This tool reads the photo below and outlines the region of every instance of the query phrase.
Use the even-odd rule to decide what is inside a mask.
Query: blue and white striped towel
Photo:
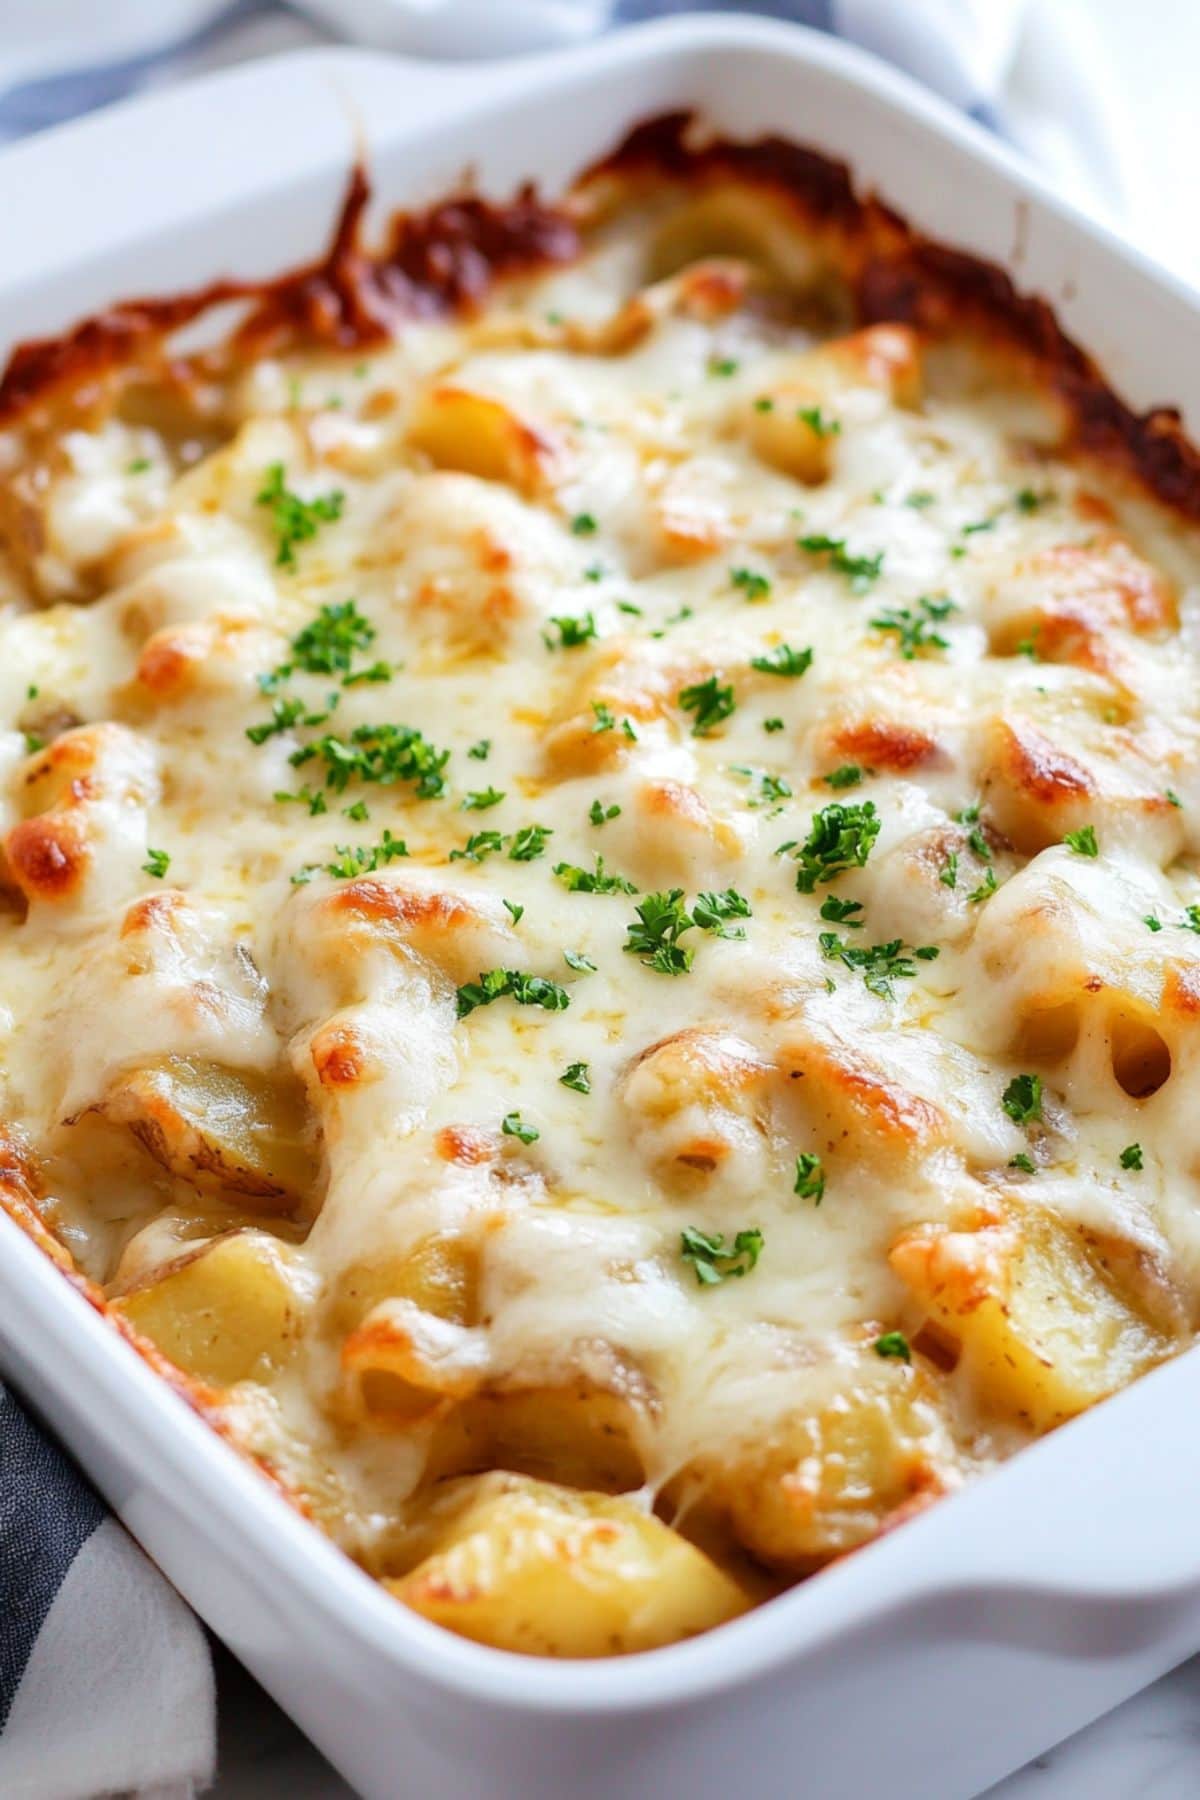
[[[5,1800],[79,1800],[101,1794],[131,1793],[183,1800],[210,1781],[216,1759],[212,1663],[203,1631],[171,1588],[125,1534],[72,1465],[0,1386],[0,1795]],[[348,0],[311,0],[297,9],[262,0],[125,0],[101,7],[91,0],[36,0],[0,12],[0,143],[140,91],[249,57],[344,36],[421,54],[499,54],[574,41],[606,26],[697,8],[682,0]],[[756,4],[725,0],[726,9],[766,12],[843,35],[897,63],[952,101],[1046,158],[1085,201],[1113,204],[1121,183],[1099,106],[1074,43],[1044,35],[1049,8],[1014,0],[766,0]],[[1028,103],[1029,82],[1011,79],[1040,29],[1041,87],[1054,94],[1053,132],[1039,144],[1039,119]]]

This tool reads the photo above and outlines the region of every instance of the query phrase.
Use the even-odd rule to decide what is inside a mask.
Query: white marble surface
[[[1200,1657],[1196,1657],[1079,1734],[1039,1758],[988,1792],[987,1800],[1193,1800],[1200,1795]],[[242,1668],[226,1652],[217,1653],[220,1716],[220,1772],[210,1800],[353,1800],[354,1793]],[[426,1800],[426,1796],[397,1793],[395,1800]],[[436,1800],[468,1800],[468,1796],[443,1793]],[[932,1787],[928,1800],[947,1800]],[[856,1794],[838,1800],[873,1800]]]

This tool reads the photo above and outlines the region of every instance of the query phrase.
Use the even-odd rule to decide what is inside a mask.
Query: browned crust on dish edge
[[[1139,415],[1117,396],[1091,357],[1061,330],[1049,301],[1020,292],[1004,268],[925,236],[876,195],[857,193],[848,164],[774,134],[747,142],[699,136],[694,113],[678,110],[646,120],[580,178],[578,194],[608,177],[692,183],[728,179],[786,196],[807,223],[826,227],[842,241],[860,322],[907,321],[935,333],[968,327],[1025,356],[1062,401],[1078,448],[1134,476],[1158,499],[1189,519],[1200,520],[1200,451],[1189,441],[1176,408],[1158,405]],[[575,259],[583,244],[574,207],[543,203],[530,183],[501,205],[464,192],[421,212],[394,214],[379,248],[365,248],[361,228],[369,193],[366,174],[354,167],[329,248],[320,259],[264,283],[225,278],[189,294],[122,302],[60,334],[16,346],[0,379],[0,425],[14,423],[46,401],[96,386],[104,376],[157,350],[170,334],[219,303],[244,299],[252,308],[232,341],[238,353],[319,344],[343,349],[376,347],[405,319],[475,308],[504,277]]]

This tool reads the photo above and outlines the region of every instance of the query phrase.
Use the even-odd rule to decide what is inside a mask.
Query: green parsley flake
[[[614,894],[635,894],[638,890],[635,884],[622,875],[607,870],[602,855],[596,854],[594,871],[563,862],[554,865],[553,872],[569,891],[607,895]]]
[[[805,1152],[797,1156],[793,1192],[801,1198],[810,1198],[819,1206],[825,1193],[826,1181],[821,1155],[815,1153]]]
[[[683,889],[674,889],[649,894],[636,906],[637,921],[627,926],[627,941],[623,949],[638,956],[644,966],[668,975],[680,975],[689,972],[694,959],[694,951],[682,947],[678,940],[697,923],[686,910]]]
[[[566,989],[553,981],[521,971],[494,969],[479,974],[477,981],[458,987],[456,996],[458,1017],[462,1019],[478,1008],[488,1005],[503,997],[511,997],[518,1005],[535,1006],[553,1012],[565,1010],[571,1002]]]
[[[345,497],[340,489],[307,502],[286,487],[284,463],[276,461],[266,469],[264,485],[256,497],[256,504],[271,508],[273,526],[278,536],[276,566],[295,566],[295,546],[315,537],[321,523],[340,519]]]
[[[142,866],[143,872],[157,879],[161,879],[166,875],[171,859],[168,853],[159,849],[147,848],[147,860]]]
[[[289,761],[297,767],[316,757],[325,764],[325,787],[343,792],[352,779],[389,785],[401,782],[411,782],[419,799],[439,797],[445,790],[444,769],[450,754],[429,743],[420,731],[407,725],[365,724],[356,728],[347,739],[330,733],[292,753]]]
[[[594,517],[588,513],[580,513],[571,520],[571,530],[574,535],[585,536],[594,534],[597,529],[597,523]]]
[[[1089,858],[1098,858],[1099,850],[1094,825],[1088,824],[1075,831],[1064,833],[1063,843],[1076,854]]]
[[[812,664],[814,652],[811,647],[798,650],[786,644],[780,644],[770,651],[751,660],[751,667],[760,672],[776,676],[797,678],[805,674]]]
[[[544,853],[548,839],[553,834],[553,829],[536,824],[520,828],[512,837],[508,853],[509,859],[520,862],[529,862],[541,857]]]
[[[1141,1172],[1144,1168],[1143,1151],[1140,1143],[1132,1143],[1124,1148],[1120,1154],[1120,1165],[1122,1169]]]
[[[738,361],[734,358],[718,356],[714,354],[708,358],[707,368],[710,376],[721,378],[727,378],[732,376],[737,372],[739,365]]]
[[[915,978],[917,971],[911,958],[933,961],[940,953],[936,946],[921,946],[908,951],[899,938],[870,946],[858,945],[838,938],[834,932],[820,933],[818,940],[823,954],[829,960],[840,960],[848,967],[862,973],[865,986],[880,998],[891,1000],[895,998],[892,984],[895,980]]]
[[[527,1145],[537,1141],[541,1133],[536,1127],[523,1123],[518,1111],[510,1111],[503,1119],[501,1128],[503,1135],[515,1137],[523,1144]]]
[[[583,953],[567,950],[563,951],[564,960],[571,969],[579,973],[593,973],[597,971],[597,965]]]
[[[825,897],[820,908],[820,917],[828,922],[845,924],[849,929],[861,929],[865,921],[854,916],[863,912],[863,903],[839,898],[831,894]]]
[[[591,824],[598,827],[620,815],[622,810],[619,804],[612,804],[607,807],[598,799],[594,799],[591,805],[588,816]]]
[[[746,937],[744,929],[727,923],[732,919],[752,917],[752,911],[749,901],[731,886],[722,892],[709,891],[698,894],[692,910],[692,918],[695,925],[722,938],[742,940]]]
[[[524,914],[525,908],[523,905],[515,903],[505,898],[502,903],[511,916],[514,925],[519,923]]]
[[[1036,1174],[1036,1166],[1028,1153],[1022,1152],[1011,1158],[1007,1166],[1029,1174]]]
[[[911,1348],[905,1335],[899,1331],[892,1331],[882,1335],[876,1339],[873,1346],[877,1355],[881,1357],[901,1360],[907,1363],[911,1362]]]
[[[314,620],[300,631],[292,640],[292,662],[275,673],[287,675],[297,668],[307,673],[327,675],[350,672],[356,652],[366,649],[376,638],[376,629],[359,611],[355,599],[339,603],[324,605]]]
[[[336,878],[349,879],[365,873],[371,873],[409,854],[405,841],[397,838],[385,827],[380,843],[374,846],[335,846],[335,860],[326,866],[327,873]]]
[[[905,660],[912,660],[920,654],[936,649],[946,650],[950,642],[933,628],[958,610],[954,602],[947,598],[920,597],[916,603],[916,609],[891,607],[869,621],[871,628],[882,633],[895,633],[899,654]]]
[[[552,631],[543,632],[543,640],[549,650],[581,647],[598,636],[596,623],[593,613],[589,610],[581,616],[551,616],[549,623],[559,634],[556,642]]]
[[[769,577],[745,567],[731,568],[729,572],[731,584],[743,592],[747,601],[756,602],[766,599],[771,593],[771,584]]]
[[[939,882],[951,889],[956,888],[958,879],[958,853],[950,852],[939,876]]]
[[[883,551],[870,555],[852,554],[847,551],[845,540],[821,534],[810,534],[797,539],[798,547],[810,555],[823,555],[828,557],[828,567],[848,578],[853,592],[863,592],[881,575],[884,557]]]
[[[591,1090],[589,1066],[586,1062],[575,1062],[570,1064],[559,1078],[560,1084],[582,1094],[590,1094]]]
[[[497,853],[502,849],[506,841],[505,836],[495,829],[485,829],[470,835],[464,847],[452,849],[449,854],[449,862],[468,860],[480,863],[489,855]]]
[[[825,417],[819,405],[796,408],[796,417],[807,426],[819,438],[823,439],[838,435],[841,431],[841,424],[837,419]]]
[[[737,709],[732,685],[722,685],[715,674],[705,680],[682,689],[678,695],[678,703],[682,709],[694,714],[693,736],[706,736]]]
[[[492,741],[484,737],[469,747],[466,753],[471,759],[483,761],[487,759],[492,745]]]
[[[1001,1101],[1004,1112],[1016,1123],[1023,1125],[1041,1121],[1043,1117],[1043,1085],[1040,1075],[1023,1073],[1014,1077],[1005,1088]]]
[[[681,1232],[680,1254],[683,1261],[692,1264],[699,1286],[715,1286],[728,1277],[740,1278],[755,1267],[764,1246],[764,1239],[760,1228],[739,1230],[728,1247],[723,1233],[708,1234],[689,1226]]]
[[[783,719],[776,717],[772,717],[763,721],[763,730],[769,734],[772,734],[781,731],[785,728]]]
[[[835,790],[849,789],[860,784],[864,776],[864,771],[860,765],[844,764],[824,776],[823,779],[828,786]]]
[[[800,892],[812,894],[818,882],[831,883],[848,870],[865,865],[880,830],[880,822],[873,803],[869,801],[859,804],[832,803],[814,814],[807,839],[796,850],[796,859],[800,864],[796,876],[796,886]]]
[[[502,802],[506,796],[504,792],[490,785],[483,790],[469,791],[460,803],[460,810],[487,810]]]

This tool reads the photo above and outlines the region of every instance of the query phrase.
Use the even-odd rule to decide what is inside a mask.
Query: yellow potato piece
[[[796,1410],[766,1441],[720,1467],[705,1483],[709,1501],[726,1511],[732,1532],[751,1554],[768,1564],[800,1575],[874,1538],[896,1512],[944,1489],[945,1442],[929,1379],[916,1368],[867,1350],[824,1405]]]
[[[221,1388],[246,1379],[264,1378],[288,1359],[302,1330],[306,1305],[279,1245],[264,1233],[248,1228],[228,1233],[164,1267],[152,1281],[114,1300],[113,1307],[184,1372]]]
[[[424,1616],[473,1640],[507,1650],[564,1657],[588,1657],[650,1649],[702,1632],[743,1612],[748,1603],[740,1588],[699,1550],[627,1499],[578,1491],[501,1472],[451,1481],[435,1494],[419,1531],[432,1547],[411,1572],[386,1584],[395,1596]]]
[[[495,399],[454,386],[437,386],[420,395],[414,407],[407,432],[409,444],[426,454],[436,468],[453,470],[509,485],[530,495],[542,486],[552,458],[552,446],[543,434]]]
[[[961,1341],[963,1361],[983,1394],[998,1409],[1026,1418],[1037,1430],[1047,1430],[1126,1385],[1177,1348],[1171,1337],[1150,1323],[1115,1283],[1081,1235],[1050,1214],[1031,1209],[1009,1224],[967,1233],[910,1234],[893,1248],[891,1264],[932,1318]]]
[[[167,1055],[119,1076],[97,1109],[114,1122],[128,1125],[153,1157],[171,1173],[201,1187],[230,1189],[258,1200],[262,1211],[288,1210],[311,1188],[316,1162],[310,1146],[302,1098],[269,1077],[187,1057]]]

